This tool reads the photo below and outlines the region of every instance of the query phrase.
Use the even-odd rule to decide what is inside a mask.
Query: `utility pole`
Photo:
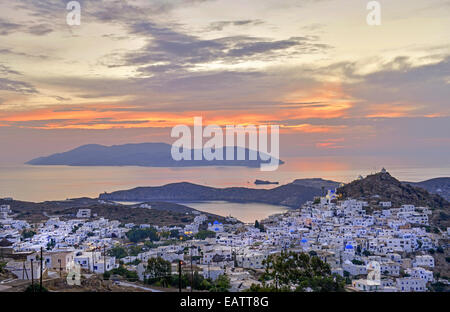
[[[182,262],[180,259],[178,265],[179,281],[179,291],[181,294],[182,290],[182,282],[181,277],[182,279],[181,268]]]
[[[194,248],[194,246],[191,246],[190,250],[190,254],[191,270],[191,293],[193,290],[193,280],[194,278],[193,269],[192,248]]]
[[[33,259],[30,259],[31,265],[31,273],[32,285],[31,283],[32,287],[32,291],[34,292],[34,276],[33,263]]]
[[[94,248],[92,252],[92,270],[94,273],[95,261],[95,253],[97,249],[98,248]],[[90,266],[88,266],[89,270],[90,272]],[[88,260],[89,262],[89,257]]]
[[[59,267],[59,271],[60,279],[62,276],[62,270],[61,263],[61,259],[58,259]]]
[[[104,256],[104,275],[106,272],[106,245],[103,246]]]
[[[42,292],[42,288],[43,276],[42,278],[43,272],[43,249],[41,246],[40,251],[40,292]]]

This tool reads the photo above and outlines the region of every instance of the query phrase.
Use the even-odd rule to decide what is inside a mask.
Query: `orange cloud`
[[[408,117],[412,117],[417,115],[412,114],[417,108],[417,107],[409,105],[402,103],[387,103],[383,104],[372,105],[369,109],[370,113],[369,113],[364,117],[371,118],[391,118]]]
[[[344,148],[344,146],[340,145],[338,145],[339,142],[343,142],[344,140],[344,138],[338,138],[336,139],[330,139],[324,142],[320,142],[316,143],[316,147],[318,148],[329,149],[333,149]]]
[[[292,92],[284,98],[285,106],[291,108],[290,116],[294,118],[320,118],[324,119],[344,117],[347,116],[347,112],[353,105],[356,100],[349,95],[345,94],[340,84],[341,83],[325,84],[319,88],[310,90],[300,90]]]

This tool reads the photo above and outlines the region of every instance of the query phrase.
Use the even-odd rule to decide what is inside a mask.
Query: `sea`
[[[438,177],[450,177],[450,164],[436,166],[404,161],[395,159],[334,157],[298,157],[296,158],[284,158],[285,164],[280,166],[277,171],[267,172],[261,171],[257,168],[235,167],[196,167],[174,168],[158,168],[129,166],[119,167],[102,167],[92,166],[82,167],[60,166],[0,165],[0,197],[11,197],[18,200],[39,202],[81,197],[98,197],[101,193],[129,189],[141,186],[159,186],[169,183],[185,181],[215,187],[224,187],[239,186],[257,188],[273,188],[277,185],[254,185],[255,179],[274,181],[284,184],[303,178],[322,178],[346,183],[366,175],[380,171],[384,167],[395,177],[402,181],[416,182]],[[225,216],[231,215],[245,222],[250,222],[256,219],[262,219],[272,214],[286,211],[287,207],[254,203],[239,204],[224,202],[198,202],[196,203],[180,203],[199,210]]]

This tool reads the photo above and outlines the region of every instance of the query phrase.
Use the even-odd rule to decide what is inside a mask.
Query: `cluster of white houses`
[[[176,273],[176,265],[180,260],[189,263],[206,278],[214,280],[224,273],[231,279],[232,291],[241,291],[259,283],[252,273],[264,269],[264,261],[268,255],[288,251],[306,252],[317,256],[330,265],[332,272],[352,280],[350,289],[357,291],[383,291],[414,292],[427,291],[429,284],[435,281],[433,276],[434,258],[427,252],[438,247],[438,240],[442,234],[428,233],[426,229],[431,212],[429,208],[406,205],[395,208],[388,202],[379,202],[380,209],[369,212],[367,202],[349,199],[335,203],[324,197],[312,202],[308,202],[299,209],[272,216],[263,221],[264,231],[253,226],[234,222],[223,224],[216,221],[207,225],[209,230],[215,232],[217,236],[200,240],[176,240],[166,244],[164,240],[157,242],[160,246],[146,250],[134,256],[129,256],[121,259],[130,270],[136,270],[141,281],[148,277],[146,266],[148,259],[160,257],[172,263]],[[26,222],[8,217],[11,212],[8,205],[1,205],[0,210],[0,247],[4,251],[8,249],[10,254],[27,256],[8,262],[7,267],[20,279],[31,279],[31,265],[36,279],[40,271],[39,251],[43,248],[43,271],[69,271],[76,264],[88,271],[99,274],[118,267],[118,259],[108,256],[106,250],[123,243],[125,234],[137,225],[131,224],[121,225],[119,221],[112,221],[102,218],[91,218],[90,209],[80,210],[74,220],[62,221],[58,218],[51,218],[37,227],[32,227]],[[194,236],[207,220],[206,216],[196,211],[194,221],[183,227],[154,227],[160,231],[177,230],[187,236]],[[379,279],[375,280],[366,277],[373,271],[371,264],[378,263]],[[33,230],[36,234],[24,240],[21,233],[25,230]],[[141,228],[151,227],[144,223]]]

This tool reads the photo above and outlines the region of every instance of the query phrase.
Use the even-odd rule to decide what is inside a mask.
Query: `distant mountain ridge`
[[[211,161],[203,160],[188,160],[174,161],[171,155],[171,145],[164,143],[138,143],[136,144],[130,144],[107,146],[96,144],[90,144],[81,146],[66,152],[54,154],[47,156],[33,159],[27,162],[27,164],[34,165],[56,165],[79,166],[133,166],[156,167],[177,167],[200,166],[233,166],[260,167],[261,163],[268,163],[262,160],[258,153],[257,160],[249,160],[250,149],[244,148],[245,160],[229,160],[225,160],[225,147],[217,150],[224,155],[224,160],[215,160]],[[237,159],[237,152],[243,148],[234,147],[235,159]],[[191,158],[193,159],[194,150],[190,150]],[[285,163],[280,160],[280,164]]]
[[[441,177],[439,178],[435,178],[424,181],[418,182],[402,182],[405,184],[409,184],[412,186],[419,187],[425,189],[429,192],[433,194],[436,194],[441,196],[448,201],[450,201],[450,177]]]
[[[321,189],[298,185],[291,183],[270,189],[256,189],[241,187],[217,188],[199,185],[182,181],[181,183],[175,183],[154,187],[140,187],[129,190],[125,190],[108,193],[102,193],[98,199],[118,201],[202,201],[221,200],[233,202],[256,202],[286,206],[294,208],[298,208],[307,201],[312,199],[316,196],[321,195]]]
[[[297,179],[292,182],[293,184],[297,185],[301,185],[315,188],[327,190],[332,190],[337,188],[342,184],[339,182],[333,181],[320,178],[308,178],[304,179]]]

